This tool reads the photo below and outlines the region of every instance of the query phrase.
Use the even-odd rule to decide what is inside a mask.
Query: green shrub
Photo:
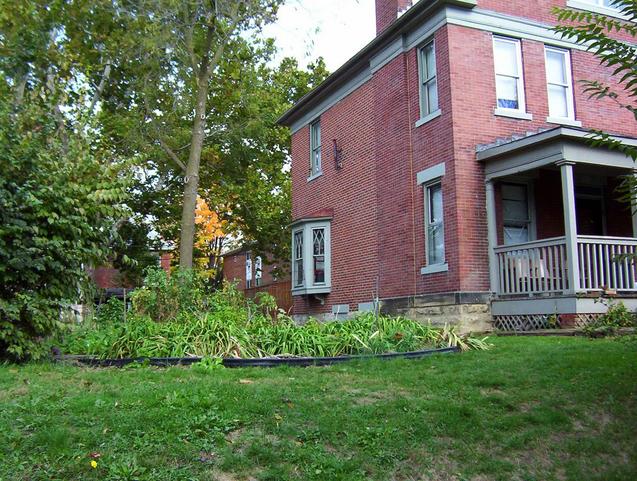
[[[260,296],[256,302],[246,298],[231,284],[225,284],[222,289],[207,296],[199,287],[194,301],[179,304],[166,297],[168,292],[179,292],[182,287],[172,285],[173,279],[180,279],[177,275],[166,278],[150,275],[151,290],[147,285],[142,290],[142,304],[138,292],[133,296],[135,308],[126,323],[99,325],[95,329],[83,328],[70,335],[65,347],[67,352],[95,355],[105,358],[144,357],[176,357],[199,356],[208,358],[227,357],[253,358],[273,356],[332,356],[389,352],[403,352],[432,347],[458,346],[464,349],[485,349],[486,341],[458,335],[454,328],[437,329],[402,317],[377,316],[367,313],[343,322],[318,322],[312,319],[301,327],[282,311],[273,316],[276,305],[271,296]],[[170,305],[170,310],[162,306]]]
[[[47,346],[42,341],[60,329],[60,308],[78,300],[80,291],[87,281],[85,265],[99,263],[107,255],[113,218],[122,216],[121,202],[125,199],[126,183],[116,162],[104,160],[93,146],[92,129],[87,125],[80,127],[87,135],[69,135],[65,141],[58,134],[58,127],[45,96],[28,96],[19,110],[13,110],[9,97],[0,93],[0,235],[0,358],[14,360],[37,359],[45,355]]]
[[[628,327],[636,327],[636,314],[628,310],[621,301],[616,303],[609,303],[608,308],[606,313],[600,316],[594,321],[590,323],[584,328],[584,332],[591,337],[598,337],[616,333],[618,329]]]

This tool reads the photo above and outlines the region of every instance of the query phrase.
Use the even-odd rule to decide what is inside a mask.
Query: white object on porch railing
[[[600,290],[607,288],[619,291],[637,291],[637,273],[635,259],[629,257],[635,255],[637,251],[637,239],[630,238],[589,236],[578,236],[578,251],[580,275],[580,287],[584,290]]]
[[[566,242],[565,237],[552,238],[512,245],[501,246],[494,249],[496,255],[499,279],[498,286],[498,295],[530,295],[544,293],[560,293],[568,289],[568,281],[566,255]]]

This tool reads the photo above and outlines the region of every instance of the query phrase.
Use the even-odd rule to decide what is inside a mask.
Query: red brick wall
[[[295,312],[306,312],[310,306],[314,312],[328,312],[333,304],[351,303],[351,309],[358,308],[356,303],[371,300],[378,268],[378,233],[376,229],[377,202],[376,193],[376,160],[374,154],[373,86],[369,81],[321,116],[322,171],[323,175],[308,182],[309,162],[309,128],[305,127],[293,135],[292,142],[293,159],[292,168],[292,213],[294,219],[310,216],[320,209],[330,209],[334,212],[331,227],[331,275],[332,293],[323,307],[315,300],[294,296]],[[342,169],[336,169],[332,151],[332,139],[336,139],[342,151]]]
[[[543,43],[523,39],[522,48],[527,111],[533,115],[532,121],[495,117],[495,82],[491,33],[448,24],[435,33],[439,98],[441,116],[419,127],[413,127],[420,115],[416,50],[400,55],[373,74],[373,78],[321,115],[323,175],[308,183],[309,149],[309,130],[307,126],[296,132],[292,139],[292,207],[294,220],[308,216],[320,209],[332,209],[332,289],[322,306],[318,301],[295,296],[295,313],[329,312],[332,305],[348,303],[353,310],[357,303],[371,300],[378,276],[381,298],[453,291],[484,291],[489,289],[484,178],[484,167],[476,158],[476,145],[491,143],[496,139],[558,126],[545,123],[548,112]],[[572,51],[576,117],[587,128],[603,129],[618,134],[637,136],[634,119],[629,111],[621,111],[612,100],[589,101],[577,81],[583,79],[613,80],[592,55],[579,51]],[[416,185],[416,173],[444,161],[443,193],[446,254],[449,272],[421,276],[419,269],[425,265],[425,249],[423,188]],[[539,186],[549,185],[560,203],[558,209],[548,196],[537,195],[538,237],[560,236],[563,229],[559,173],[540,173]],[[484,0],[479,6],[548,22],[549,6],[559,2],[497,2]],[[343,149],[343,170],[335,170],[331,148],[333,137]]]
[[[376,31],[378,35],[396,20],[398,11],[401,11],[408,7],[412,4],[412,0],[375,0],[376,24]]]
[[[237,288],[242,291],[246,289],[246,252],[242,251],[230,255],[224,256],[223,269],[223,280],[230,282],[238,282]],[[284,269],[284,273],[288,271],[287,263],[276,262],[268,263],[262,261],[262,278],[261,285],[266,286],[271,284],[276,281],[273,276],[273,271],[277,266]],[[255,258],[253,253],[252,260],[253,275],[252,278],[252,286],[255,286],[254,270],[255,268]],[[289,275],[285,274],[277,280],[282,280],[289,279]]]

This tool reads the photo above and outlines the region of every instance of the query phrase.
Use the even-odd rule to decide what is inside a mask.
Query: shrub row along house
[[[590,146],[586,139],[588,129],[603,129],[628,145],[637,145],[635,118],[611,100],[589,100],[578,80],[601,80],[621,90],[611,72],[580,45],[564,40],[550,29],[556,22],[551,7],[564,6],[622,16],[603,0],[554,1],[440,0],[376,0],[377,37],[281,117],[280,123],[292,128],[292,289],[295,315],[328,318],[371,309],[377,297],[385,311],[422,319],[459,322],[463,329],[507,328],[544,325],[552,315],[564,323],[581,322],[607,308],[593,298],[601,291],[616,290],[631,308],[637,307],[635,265],[627,260],[617,261],[617,253],[635,253],[637,224],[628,207],[616,201],[619,176],[634,172],[633,161],[618,152]]]

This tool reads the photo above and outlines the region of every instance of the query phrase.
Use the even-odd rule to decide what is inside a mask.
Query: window
[[[610,8],[612,9],[619,10],[621,7],[613,3],[613,0],[579,0],[580,2],[597,6],[602,7]]]
[[[524,112],[525,108],[524,86],[523,77],[520,41],[518,40],[494,37],[493,41],[494,45],[494,59],[496,84],[497,109],[503,109]]]
[[[312,230],[313,236],[313,274],[314,284],[325,284],[325,228],[317,228]]]
[[[293,294],[317,294],[330,292],[330,220],[312,220],[298,225],[293,232]]]
[[[444,230],[442,192],[441,183],[439,182],[425,186],[425,201],[427,260],[427,265],[442,264],[445,262]]]
[[[531,221],[529,203],[529,189],[527,184],[519,184],[505,183],[501,185],[502,200],[503,222],[504,244],[509,245],[531,241]]]
[[[321,136],[320,119],[310,124],[310,148],[311,152],[310,167],[310,177],[321,174]]]
[[[421,118],[424,118],[438,111],[438,99],[437,86],[436,65],[435,46],[433,40],[420,49],[420,100],[421,104],[420,106]]]
[[[571,119],[574,120],[574,111],[573,94],[569,51],[546,46],[545,49],[549,112],[549,116],[555,118]]]
[[[251,254],[250,252],[246,252],[246,288],[248,289],[252,287],[252,263]]]
[[[299,231],[295,231],[293,237],[293,271],[294,287],[302,287],[304,284],[303,252],[304,251],[303,240],[303,230]]]
[[[262,260],[261,256],[257,256],[255,259],[255,286],[259,287],[262,283]]]

